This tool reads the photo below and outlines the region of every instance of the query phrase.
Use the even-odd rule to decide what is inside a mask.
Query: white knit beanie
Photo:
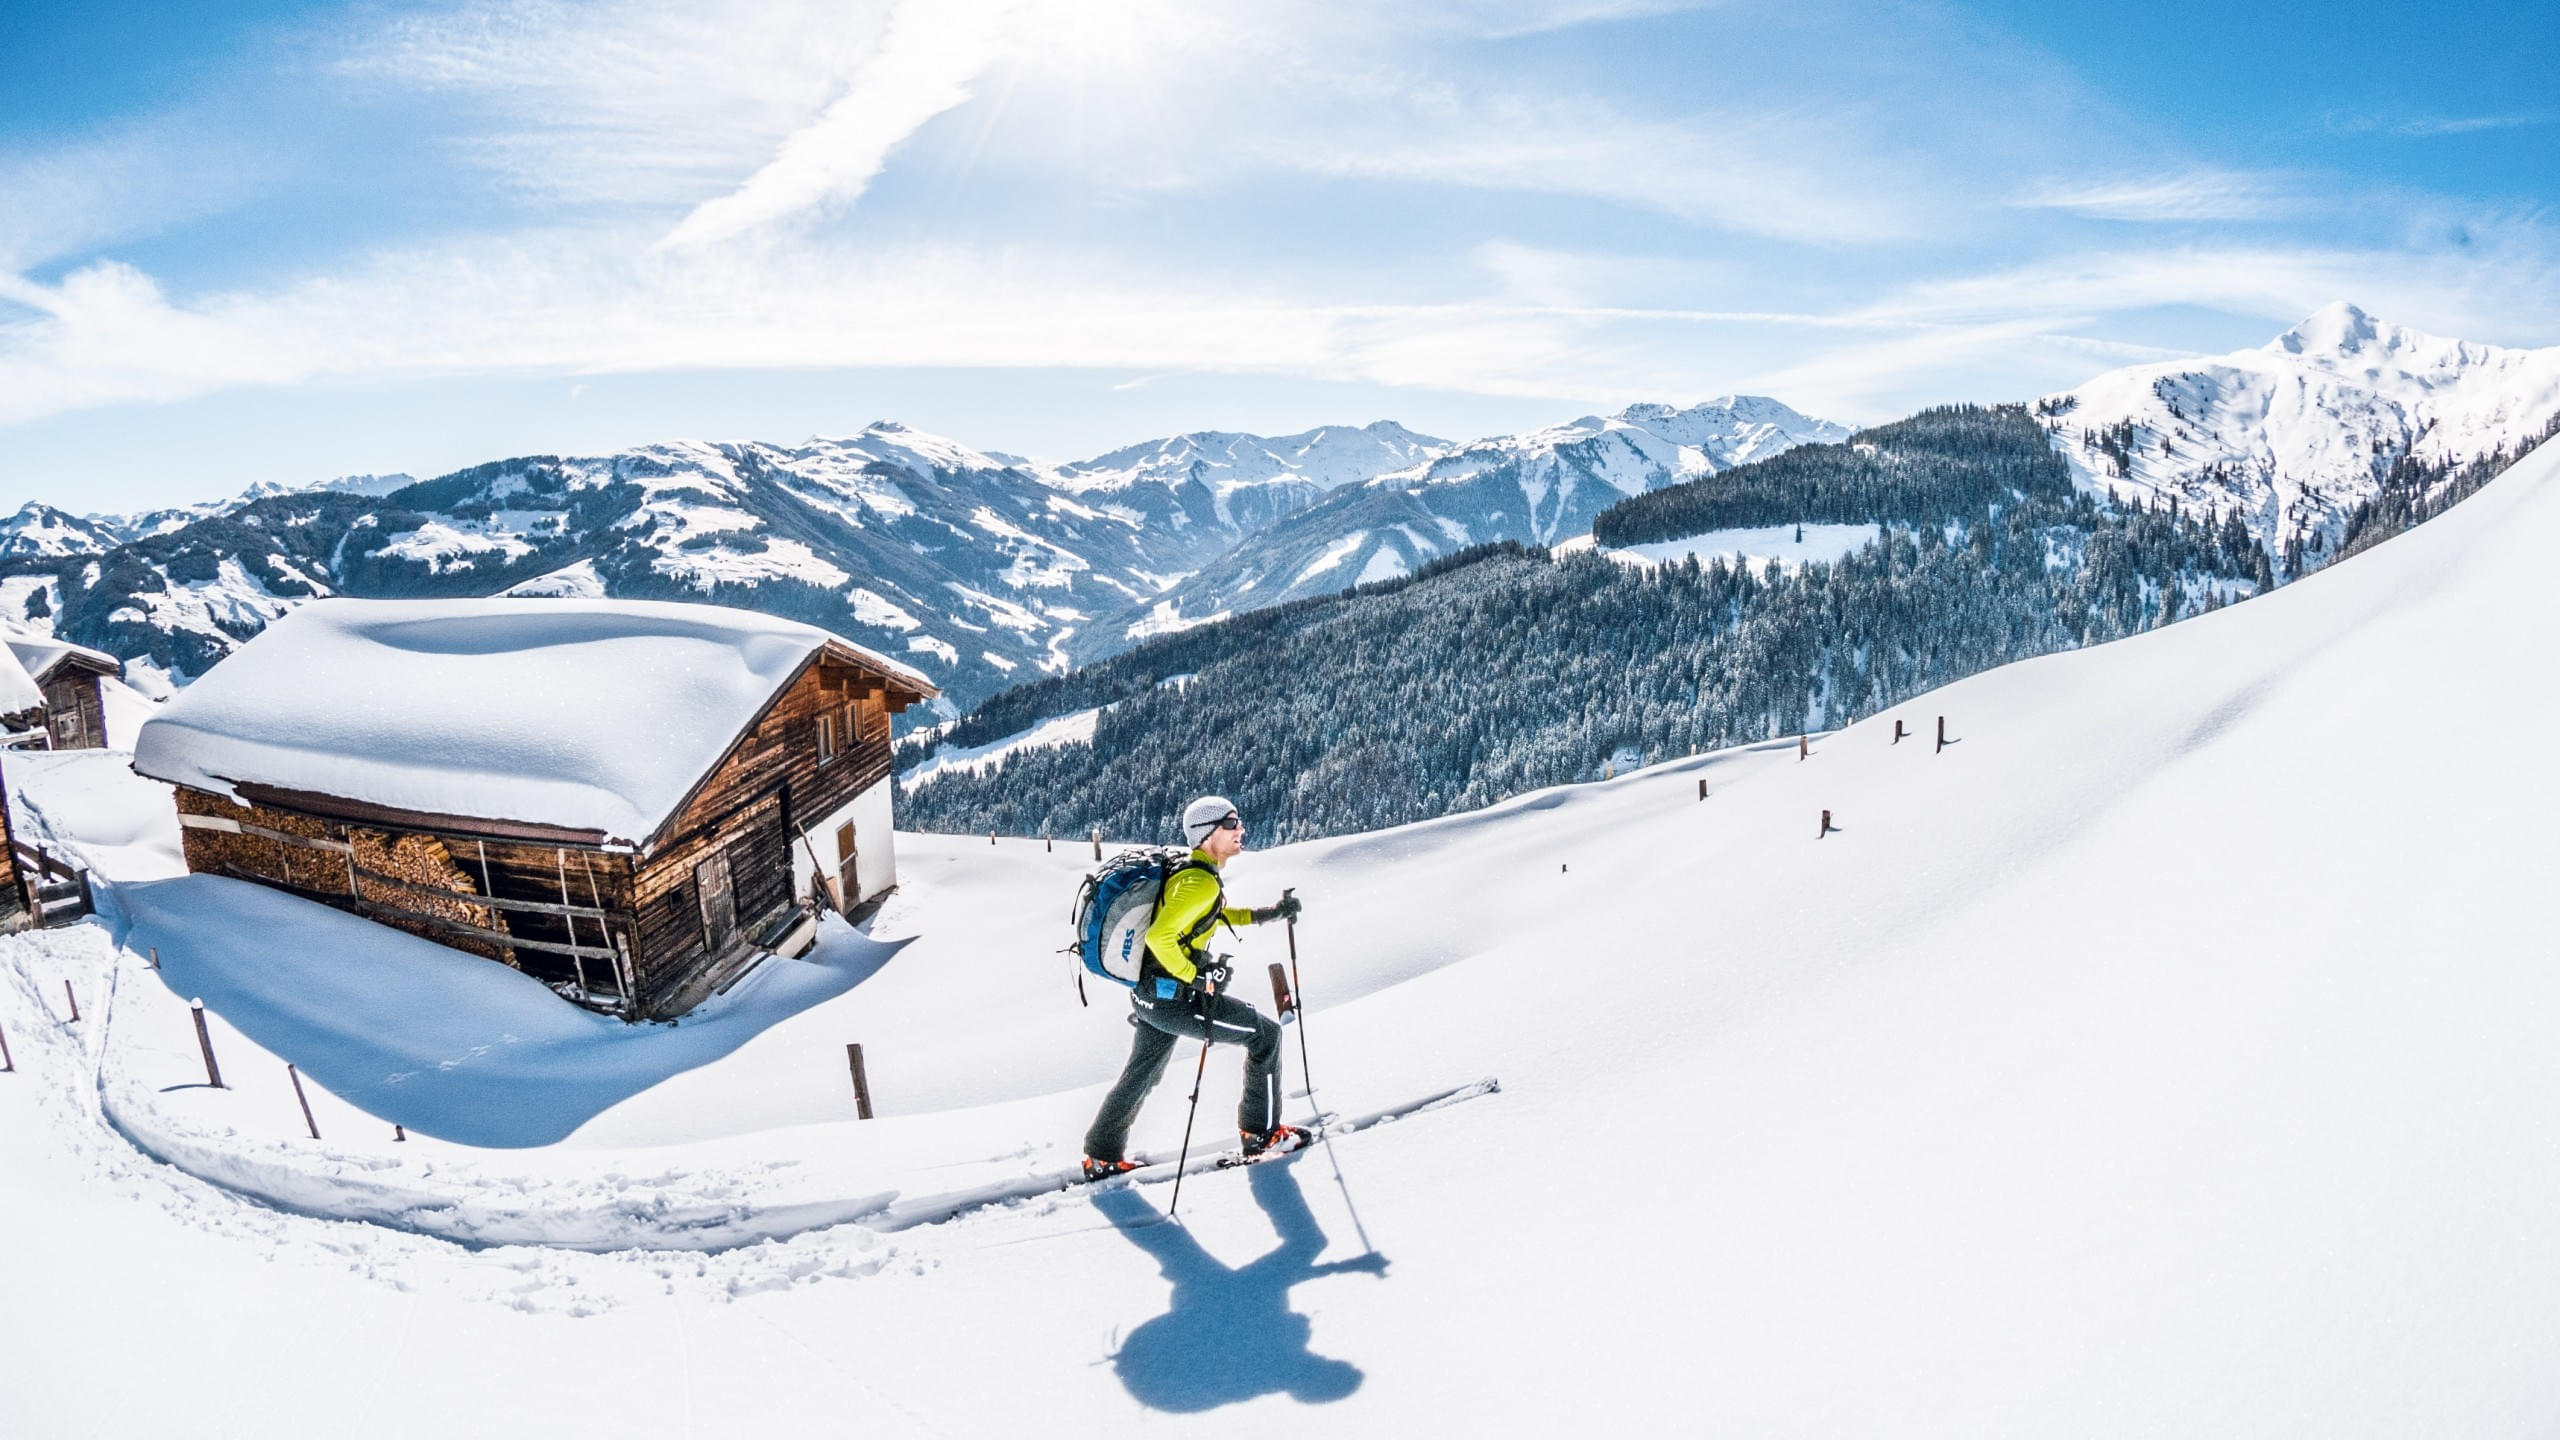
[[[1196,799],[1188,805],[1183,813],[1183,829],[1189,844],[1197,848],[1226,820],[1239,814],[1234,804],[1222,796],[1211,795]]]

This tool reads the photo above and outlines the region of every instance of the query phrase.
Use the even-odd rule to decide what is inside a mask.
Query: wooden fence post
[[[190,1001],[194,1024],[208,1076],[208,1084],[214,1088],[225,1088],[215,1058],[202,1000],[198,998]]]
[[[857,1102],[858,1118],[866,1120],[874,1118],[874,1114],[861,1045],[857,1043],[848,1043],[847,1048],[850,1069]]]
[[[71,980],[66,976],[64,984],[70,1014],[68,1023],[77,1024],[81,1018],[75,990]]]
[[[312,1139],[317,1140],[321,1139],[296,1066],[288,1061],[288,1075],[305,1119],[307,1128]]]
[[[159,957],[156,947],[151,947],[149,951],[150,967],[154,972],[161,968]]]
[[[1100,829],[1096,827],[1092,831],[1091,835],[1094,860],[1098,862],[1103,858],[1102,851],[1102,838]]]
[[[995,830],[991,829],[989,833],[989,840],[991,847],[997,843],[997,834]]]
[[[1799,734],[1799,757],[1800,761],[1809,757],[1809,737]]]
[[[1708,781],[1703,777],[1698,780],[1698,799],[1702,801],[1708,798]]]
[[[1905,736],[1905,726],[1903,720],[1897,718],[1894,723],[1894,729],[1892,739],[1893,744],[1898,745]]]
[[[1830,811],[1826,809],[1821,811],[1821,827],[1817,839],[1824,838],[1833,830]]]
[[[1949,742],[1946,733],[1945,716],[1939,715],[1936,719],[1936,745],[1933,754],[1944,749]]]
[[[395,1123],[395,1142],[405,1142],[407,1139],[405,1132],[405,1127],[399,1123]]]

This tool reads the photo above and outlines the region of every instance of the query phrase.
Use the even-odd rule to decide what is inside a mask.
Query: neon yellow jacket
[[[1196,982],[1197,961],[1215,924],[1221,920],[1233,927],[1253,923],[1251,910],[1223,905],[1223,890],[1217,862],[1202,850],[1194,849],[1190,858],[1199,864],[1181,869],[1162,889],[1155,917],[1146,934],[1146,943],[1159,968],[1185,986]]]

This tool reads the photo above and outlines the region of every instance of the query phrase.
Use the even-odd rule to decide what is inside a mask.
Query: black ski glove
[[[1303,912],[1302,903],[1292,894],[1285,894],[1280,901],[1270,906],[1259,907],[1251,911],[1252,918],[1256,924],[1268,923],[1274,920],[1293,921]]]

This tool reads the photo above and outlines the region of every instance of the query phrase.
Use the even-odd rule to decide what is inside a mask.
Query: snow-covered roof
[[[820,649],[831,649],[927,697],[937,692],[923,674],[817,628],[735,608],[662,602],[502,598],[440,601],[317,600],[286,615],[183,691],[140,731],[133,768],[151,777],[224,793],[251,783],[406,811],[596,831],[613,840],[638,844],[653,835],[799,667]]]
[[[18,633],[6,635],[5,645],[29,676],[40,678],[66,659],[76,657],[86,660],[110,673],[122,674],[122,662],[110,654],[55,638]]]
[[[0,647],[0,716],[10,716],[32,709],[42,709],[46,704],[41,688],[9,647]]]

